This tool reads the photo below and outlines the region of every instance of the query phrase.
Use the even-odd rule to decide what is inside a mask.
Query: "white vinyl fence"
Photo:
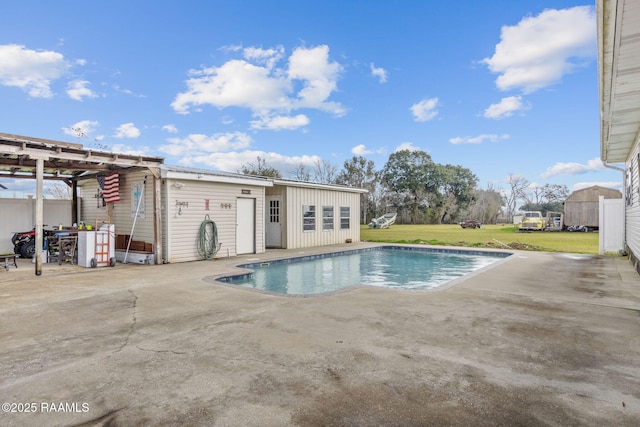
[[[604,196],[599,196],[599,253],[603,254],[606,252],[617,252],[624,249],[625,237],[625,229],[624,208],[623,199],[605,199]]]
[[[35,225],[35,210],[36,202],[35,198],[20,199],[0,198],[0,253],[13,252],[13,246],[11,239],[14,232],[31,230]],[[60,224],[67,226],[71,225],[72,200],[65,200],[43,199],[43,220],[46,225],[51,228],[57,227]]]

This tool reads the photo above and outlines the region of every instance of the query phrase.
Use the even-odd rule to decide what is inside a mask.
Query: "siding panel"
[[[625,182],[625,202],[628,199],[630,203],[626,203],[625,216],[626,226],[625,224],[627,245],[636,257],[640,256],[640,198],[639,194],[640,188],[640,180],[638,164],[638,158],[639,146],[637,140],[635,146],[630,158],[627,161],[625,166],[630,171],[631,182]]]
[[[197,260],[201,259],[197,249],[200,226],[207,216],[216,223],[218,237],[221,247],[216,257],[236,256],[236,206],[237,198],[242,197],[254,198],[256,202],[256,253],[264,252],[264,230],[262,218],[264,217],[264,188],[241,185],[183,180],[167,179],[165,183],[167,208],[166,209],[167,249],[165,255],[167,262],[180,262]],[[251,196],[241,194],[241,189],[247,189],[251,191]]]
[[[286,206],[287,217],[286,222],[287,248],[291,249],[344,243],[348,238],[357,243],[360,239],[359,216],[360,194],[348,192],[299,187],[287,187]],[[306,204],[316,206],[316,228],[312,231],[303,231],[303,208]],[[322,230],[322,206],[334,206],[334,229],[330,231]],[[340,207],[346,207],[350,207],[350,229],[340,229]]]

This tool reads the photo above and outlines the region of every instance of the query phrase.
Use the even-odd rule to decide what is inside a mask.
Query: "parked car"
[[[481,222],[476,220],[466,220],[459,223],[462,228],[481,228]]]

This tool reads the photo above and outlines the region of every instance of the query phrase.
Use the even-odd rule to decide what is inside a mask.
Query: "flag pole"
[[[137,206],[131,231],[129,237],[125,254],[123,261],[124,264],[126,264],[131,242],[139,211],[142,199],[145,195],[146,183],[147,176],[146,175],[144,176],[142,192],[138,200]]]

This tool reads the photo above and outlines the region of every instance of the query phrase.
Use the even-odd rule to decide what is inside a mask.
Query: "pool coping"
[[[379,243],[359,248],[327,251],[304,255],[276,257],[271,259],[257,260],[253,262],[239,262],[232,267],[241,270],[234,273],[230,272],[206,276],[201,279],[205,282],[234,289],[281,297],[306,298],[328,296],[339,294],[362,288],[393,292],[397,291],[404,292],[424,292],[443,291],[486,271],[513,259],[517,251],[511,250],[486,248],[480,249],[469,249],[456,247],[434,246],[428,246],[416,244]],[[221,279],[253,275],[252,267],[264,264],[273,264],[302,262],[327,257],[345,255],[382,249],[385,248],[437,253],[449,253],[469,255],[492,255],[499,254],[503,255],[497,261],[456,278],[434,288],[426,289],[396,289],[389,287],[360,284],[345,287],[340,289],[314,294],[286,294],[262,289],[258,289],[232,284]]]

